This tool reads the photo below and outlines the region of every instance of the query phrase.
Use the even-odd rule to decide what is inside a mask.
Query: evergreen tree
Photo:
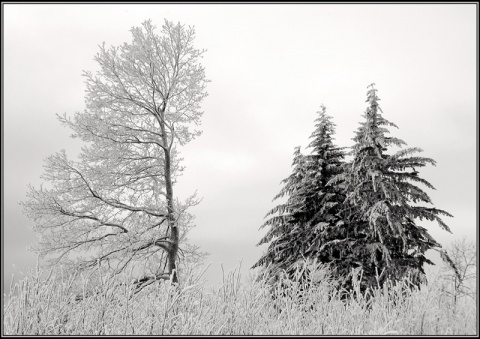
[[[304,200],[303,191],[304,179],[306,175],[305,161],[305,157],[301,154],[300,147],[296,147],[294,153],[294,157],[292,165],[293,169],[293,173],[281,182],[284,185],[280,192],[275,196],[273,200],[281,198],[287,195],[288,198],[286,202],[278,205],[268,212],[266,217],[271,216],[260,228],[269,226],[270,228],[266,235],[261,239],[257,246],[270,242],[267,251],[252,268],[260,266],[267,268],[267,274],[273,277],[277,276],[294,264],[297,259],[301,254],[297,243],[302,237],[302,225],[301,221],[305,214],[302,208]]]
[[[303,156],[298,146],[295,150],[293,164],[293,173],[281,182],[285,185],[274,200],[288,195],[287,201],[273,208],[266,216],[273,216],[265,222],[261,228],[270,226],[270,230],[261,240],[258,245],[270,242],[267,252],[261,258],[253,267],[261,266],[268,267],[267,274],[277,277],[281,271],[285,271],[289,277],[293,277],[297,262],[303,259],[319,259],[320,254],[319,249],[324,241],[328,240],[341,224],[339,217],[339,204],[344,200],[338,187],[326,185],[333,176],[340,174],[344,156],[344,151],[333,144],[334,124],[326,113],[326,109],[323,105],[316,122],[315,129],[311,136],[312,140],[309,146],[312,150],[312,154]]]
[[[344,222],[340,213],[342,209],[342,204],[345,198],[340,186],[329,184],[329,180],[343,172],[345,152],[343,147],[337,147],[333,142],[333,136],[335,132],[335,124],[331,121],[331,117],[326,114],[326,109],[323,105],[316,122],[315,129],[310,138],[313,139],[309,146],[312,150],[312,154],[308,156],[306,162],[308,176],[306,182],[306,204],[305,209],[308,215],[308,225],[309,231],[307,235],[307,239],[308,247],[305,254],[306,257],[315,258],[324,263],[331,263],[331,254],[321,250],[323,246],[333,240],[338,238],[343,229]]]
[[[343,265],[340,269],[345,277],[344,287],[348,289],[352,287],[348,274],[353,268],[362,268],[363,274],[360,282],[362,291],[369,287],[382,286],[387,279],[396,281],[408,275],[414,284],[418,285],[425,280],[424,263],[434,264],[424,256],[428,249],[438,249],[442,246],[430,236],[426,228],[418,225],[415,219],[436,220],[443,230],[451,232],[449,228],[438,215],[452,216],[438,208],[421,206],[417,203],[432,203],[427,194],[415,184],[420,183],[431,189],[435,188],[427,181],[419,177],[416,169],[427,164],[436,165],[433,159],[411,155],[423,151],[419,148],[405,148],[392,155],[385,153],[392,144],[401,147],[407,143],[399,139],[387,135],[389,126],[398,127],[382,117],[382,112],[378,104],[379,99],[372,83],[367,94],[368,107],[364,115],[365,121],[361,123],[354,138],[355,144],[352,149],[353,160],[345,168],[345,172],[332,179],[331,183],[343,183],[346,196],[343,214],[346,223],[345,238],[337,241],[337,245],[341,244]]]

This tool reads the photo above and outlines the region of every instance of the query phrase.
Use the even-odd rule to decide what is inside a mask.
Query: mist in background
[[[26,249],[36,237],[31,229],[32,221],[23,216],[18,202],[26,199],[27,185],[40,186],[44,158],[64,148],[72,159],[78,154],[82,144],[69,137],[71,133],[56,120],[55,113],[72,115],[85,109],[83,98],[85,88],[81,74],[83,70],[96,71],[98,67],[93,58],[102,42],[115,46],[131,41],[130,28],[150,18],[159,29],[165,19],[196,27],[195,48],[207,49],[202,63],[211,82],[207,89],[209,93],[203,104],[202,135],[181,149],[186,170],[174,188],[175,195],[185,198],[196,191],[203,201],[191,209],[196,225],[189,236],[190,242],[211,253],[206,262],[212,263],[205,276],[212,285],[222,281],[221,263],[226,272],[242,262],[242,272],[245,277],[266,248],[255,246],[268,229],[259,230],[268,211],[277,204],[271,200],[281,189],[280,181],[290,175],[294,146],[301,146],[305,155],[320,104],[324,104],[337,126],[335,143],[340,146],[352,146],[354,133],[367,106],[366,97],[367,86],[375,82],[384,117],[400,127],[390,129],[390,135],[403,139],[409,146],[423,148],[422,156],[433,158],[438,164],[420,170],[420,176],[430,182],[437,190],[425,189],[435,206],[452,214],[454,218],[443,218],[454,234],[450,234],[432,222],[419,222],[444,246],[458,238],[476,239],[477,173],[477,70],[476,4],[437,4],[429,5],[397,4],[382,5],[322,4],[219,5],[163,4],[61,5],[3,4],[3,146],[2,199],[3,283],[7,289],[16,265],[23,272],[35,266],[36,256]],[[434,261],[439,262],[438,256],[432,255]]]

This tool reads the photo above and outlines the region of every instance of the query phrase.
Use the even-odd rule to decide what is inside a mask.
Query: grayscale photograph
[[[362,335],[477,335],[478,117],[478,3],[291,3],[167,3],[2,3],[2,259],[3,335],[145,335]]]

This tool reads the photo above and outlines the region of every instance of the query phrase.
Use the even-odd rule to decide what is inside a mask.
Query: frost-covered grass
[[[56,277],[52,274],[42,280],[39,274],[30,275],[13,287],[9,297],[4,296],[4,335],[60,335],[64,334],[91,335],[107,334],[112,335],[173,335],[177,334],[192,335],[306,335],[311,334],[324,335],[477,335],[476,302],[470,297],[458,297],[455,302],[448,290],[449,284],[439,276],[429,278],[430,284],[406,296],[402,296],[400,285],[375,291],[368,308],[364,295],[352,293],[350,303],[345,304],[333,290],[326,271],[320,270],[312,272],[312,280],[322,282],[308,289],[292,282],[273,302],[265,282],[250,278],[242,280],[238,268],[225,275],[221,285],[210,289],[206,288],[199,272],[194,270],[184,273],[184,278],[179,287],[172,286],[168,281],[149,286],[135,295],[127,285],[119,285],[118,281],[128,278],[126,274],[115,278],[99,275],[95,279],[86,277]],[[77,294],[85,295],[82,301],[74,301]],[[97,287],[96,293],[88,294],[93,285]],[[295,292],[303,288],[303,295]]]

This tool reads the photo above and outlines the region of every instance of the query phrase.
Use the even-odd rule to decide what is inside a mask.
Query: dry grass
[[[118,281],[128,281],[130,277],[126,274],[113,278],[99,274],[95,277],[64,277],[51,274],[42,280],[39,273],[28,276],[13,287],[9,297],[4,297],[4,335],[61,335],[65,334],[88,335],[255,335],[388,335],[477,335],[476,301],[468,297],[460,297],[454,302],[442,277],[429,277],[430,284],[403,297],[400,284],[372,292],[374,296],[368,303],[364,295],[354,293],[346,305],[336,294],[324,269],[313,271],[311,278],[321,283],[311,286],[304,286],[291,282],[285,291],[273,301],[265,281],[256,281],[251,277],[242,281],[238,268],[225,275],[221,285],[209,290],[204,285],[201,271],[191,269],[185,273],[181,285],[176,287],[165,281],[148,287],[135,295],[127,284],[119,285]],[[77,293],[84,294],[83,300],[74,301]],[[297,292],[304,289],[303,295]]]

